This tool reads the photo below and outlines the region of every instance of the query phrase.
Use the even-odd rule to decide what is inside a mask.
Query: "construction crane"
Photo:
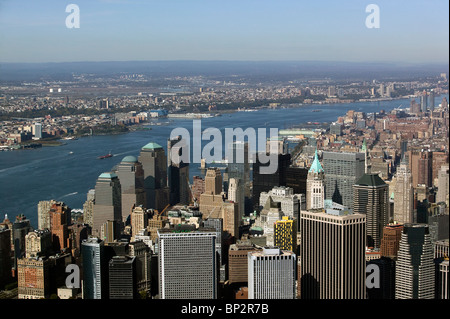
[[[165,208],[160,212],[157,213],[158,218],[159,217],[166,211],[169,206],[170,208],[170,204],[167,204]]]

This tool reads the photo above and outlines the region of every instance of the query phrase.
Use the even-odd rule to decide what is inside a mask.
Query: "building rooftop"
[[[136,157],[134,156],[128,155],[130,156],[125,156],[122,160],[122,162],[131,163],[136,163],[138,161]]]
[[[110,172],[106,172],[101,174],[100,173],[99,178],[104,178],[111,179],[116,177],[118,176],[114,173]]]
[[[317,149],[316,149],[313,162],[309,170],[309,172],[317,173],[324,172],[323,167],[322,167],[318,158]]]
[[[162,147],[162,146],[154,142],[151,142],[142,147],[143,151],[145,149],[151,149],[149,150],[157,149],[161,149]]]
[[[377,175],[379,174],[364,174],[356,183],[356,185],[367,186],[371,186],[373,187],[386,185],[386,183]]]

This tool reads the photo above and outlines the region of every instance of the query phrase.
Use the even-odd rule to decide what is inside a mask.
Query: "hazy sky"
[[[444,0],[367,0],[313,1],[295,0],[135,0],[55,0],[51,1],[29,0],[0,0],[0,62],[56,62],[89,61],[164,60],[304,60],[355,61],[448,62],[449,48],[449,0]],[[80,7],[80,28],[66,28],[66,6],[72,3]],[[372,3],[378,5],[380,12],[380,28],[366,28],[366,6]]]

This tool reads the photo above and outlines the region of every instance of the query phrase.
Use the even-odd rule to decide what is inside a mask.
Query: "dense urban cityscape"
[[[36,203],[37,227],[24,215],[5,215],[1,224],[2,298],[37,299],[339,299],[448,299],[448,200],[448,81],[446,72],[425,81],[353,83],[349,86],[323,83],[306,86],[292,84],[251,88],[227,88],[223,82],[197,88],[196,92],[145,94],[141,92],[120,96],[72,98],[71,85],[62,89],[45,85],[2,87],[2,151],[35,152],[26,148],[60,145],[67,141],[97,134],[116,134],[145,129],[151,130],[176,118],[198,119],[222,116],[231,112],[259,112],[264,109],[301,108],[313,104],[317,120],[280,130],[276,142],[278,166],[275,174],[261,174],[260,152],[252,158],[248,141],[237,140],[226,147],[234,154],[244,151],[244,162],[201,163],[201,175],[191,176],[189,164],[171,159],[182,150],[181,138],[167,138],[167,146],[151,140],[140,149],[139,156],[127,155],[115,166],[96,177],[95,188],[88,190],[83,209],[74,209],[63,201],[43,199]],[[383,102],[397,99],[410,101],[389,111],[367,112],[349,110],[330,123],[321,123],[321,105],[348,103],[353,106],[368,100]],[[32,111],[55,114],[30,118],[17,116]],[[316,263],[325,253],[329,264]],[[62,110],[73,114],[56,116]],[[232,103],[234,107],[214,107]],[[106,154],[98,158],[105,159],[114,155]],[[421,249],[410,250],[414,244]]]
[[[350,309],[348,302],[380,302],[380,309],[391,302],[399,314],[422,306],[419,301],[448,302],[450,295],[449,256],[449,134],[448,1],[408,3],[381,1],[372,4],[286,1],[282,5],[268,0],[215,2],[82,0],[69,4],[23,0],[21,4],[6,0],[0,6],[0,300],[8,307],[34,302],[30,310],[50,314],[45,302],[63,304],[62,316],[72,309],[65,303],[80,302],[79,311],[92,300],[113,302],[100,311],[135,311],[128,303],[142,304],[144,311],[160,311],[169,317],[254,315],[279,316],[312,305],[315,313],[336,315],[338,305]],[[416,304],[401,304],[406,299]]]

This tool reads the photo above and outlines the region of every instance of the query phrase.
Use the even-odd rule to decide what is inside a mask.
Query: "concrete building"
[[[146,198],[144,186],[144,173],[142,165],[135,156],[125,156],[117,166],[117,168],[115,172],[119,179],[121,186],[122,217],[122,221],[125,223],[127,218],[131,213],[133,206],[138,206],[142,205],[146,208]]]
[[[388,224],[389,211],[390,207],[389,198],[389,186],[376,174],[364,174],[353,186],[354,197],[353,208],[353,212],[357,214],[366,214],[366,220],[367,242],[368,247],[376,248],[380,248],[381,240],[384,226]]]
[[[95,187],[95,201],[93,207],[93,218],[92,235],[105,240],[108,236],[105,226],[109,221],[116,224],[116,232],[112,237],[109,233],[109,237],[117,238],[120,230],[118,226],[122,224],[122,214],[121,191],[121,185],[118,177],[115,173],[109,172],[100,174],[98,178]]]
[[[399,248],[398,257],[396,265],[396,282],[395,299],[435,299],[435,266],[433,260],[433,248],[430,238],[428,225],[422,224],[405,224],[403,230]]]
[[[316,149],[313,162],[308,172],[307,180],[306,201],[306,210],[316,209],[320,209],[324,208],[325,192],[325,178],[324,171],[319,161],[317,151]],[[296,215],[295,218],[299,218]]]
[[[323,212],[314,212],[302,211],[300,221],[300,231],[302,238],[302,242],[300,250],[301,268],[300,284],[301,288],[301,299],[365,299],[366,295],[366,262],[365,258],[366,238],[366,214],[353,214],[347,210],[339,211],[328,210],[329,213]]]
[[[218,277],[216,253],[216,230],[211,228],[201,228],[194,230],[196,226],[186,227],[190,225],[179,225],[174,228],[158,229],[159,253],[159,295],[160,299],[217,299],[217,295]]]
[[[396,222],[405,224],[414,222],[414,191],[412,183],[412,176],[410,171],[406,163],[402,162],[399,167],[396,174],[395,180],[394,201],[394,207],[393,218]]]
[[[170,205],[182,204],[189,205],[191,202],[191,195],[189,185],[189,162],[183,162],[182,160],[183,156],[182,151],[187,145],[185,141],[180,136],[168,140],[167,147],[167,164],[168,184],[170,191]]]
[[[295,278],[297,259],[295,253],[288,251],[283,251],[277,247],[266,247],[261,251],[253,251],[248,254],[248,299],[293,299],[296,297],[295,288]]]
[[[109,299],[135,299],[137,296],[136,269],[136,257],[124,256],[113,256],[109,262],[109,271],[108,269],[109,277]]]
[[[331,199],[335,202],[343,205],[347,207],[353,207],[353,190],[352,186],[361,178],[365,171],[365,157],[364,153],[335,152],[327,151],[323,152],[322,164],[326,178],[325,181],[325,199]]]
[[[82,242],[82,247],[81,252],[83,260],[82,268],[83,270],[83,299],[105,299],[109,296],[108,285],[108,266],[105,251],[104,242],[99,239],[94,237],[90,237]]]

